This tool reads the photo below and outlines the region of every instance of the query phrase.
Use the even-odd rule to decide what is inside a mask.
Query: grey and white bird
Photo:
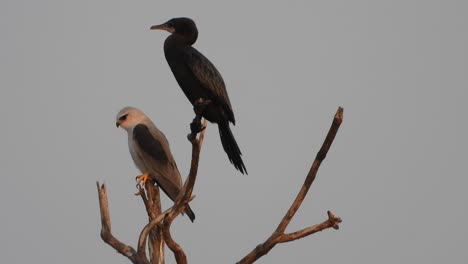
[[[172,201],[175,201],[182,187],[182,178],[178,169],[176,163],[170,150],[169,144],[165,136],[141,110],[133,107],[125,107],[116,115],[116,126],[125,129],[128,134],[128,143],[131,156],[137,168],[141,171],[142,175],[138,177],[138,182],[142,181],[145,182],[149,178],[153,179]],[[189,205],[187,206],[185,212],[193,223],[195,216]]]

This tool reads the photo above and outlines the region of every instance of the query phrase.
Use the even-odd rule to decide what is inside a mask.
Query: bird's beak
[[[118,128],[120,126],[120,122],[116,122],[116,127]]]
[[[164,24],[151,26],[150,30],[164,30],[170,32],[170,33],[174,33],[175,31],[176,30],[172,27],[167,26],[165,22]]]

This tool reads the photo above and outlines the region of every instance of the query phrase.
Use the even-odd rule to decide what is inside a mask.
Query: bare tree
[[[192,194],[197,175],[200,152],[204,137],[205,130],[200,133],[198,138],[192,133],[188,137],[192,145],[192,156],[190,172],[181,191],[175,201],[173,206],[161,213],[159,190],[154,182],[148,181],[144,188],[140,188],[139,193],[144,203],[149,218],[149,222],[140,233],[136,250],[132,247],[120,241],[112,235],[106,188],[105,184],[101,185],[97,184],[102,224],[101,237],[104,241],[135,264],[159,264],[164,263],[164,242],[173,253],[178,264],[187,264],[187,258],[182,247],[174,241],[171,235],[170,228],[174,219],[183,212],[188,203],[193,199]],[[313,162],[305,181],[291,206],[271,236],[264,242],[258,245],[242,259],[236,263],[241,264],[252,263],[269,252],[275,245],[299,239],[329,228],[339,229],[340,218],[327,211],[328,218],[321,223],[290,233],[284,233],[287,227],[302,203],[315,178],[320,165],[325,158],[343,120],[343,108],[339,107],[334,117],[332,124],[322,145]],[[146,252],[147,246],[149,250],[148,256]],[[204,126],[208,124],[205,119]]]

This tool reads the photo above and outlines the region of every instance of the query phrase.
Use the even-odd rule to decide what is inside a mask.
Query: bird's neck
[[[188,36],[186,35],[172,34],[167,38],[165,42],[165,46],[176,47],[181,47],[190,46],[194,44],[197,39],[198,34],[193,34]]]

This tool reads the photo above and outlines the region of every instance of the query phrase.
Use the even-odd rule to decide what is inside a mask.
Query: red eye
[[[126,120],[126,119],[128,115],[129,114],[126,114],[122,116],[119,118],[119,121],[123,121]]]

